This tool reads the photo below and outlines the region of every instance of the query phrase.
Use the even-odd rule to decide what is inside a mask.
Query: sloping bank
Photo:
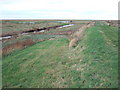
[[[82,38],[86,29],[92,27],[90,26],[94,26],[95,22],[92,22],[88,23],[86,26],[86,24],[80,27],[79,30],[72,34],[71,35],[69,39],[70,39],[69,46],[69,47],[73,47],[77,46],[78,40],[79,42]]]
[[[12,53],[12,54],[4,58],[3,59],[3,87],[18,87],[31,88],[29,87],[36,88],[57,87],[66,88],[64,87],[71,88],[103,88],[107,87],[108,88],[114,88],[118,87],[118,74],[117,72],[118,64],[117,43],[114,42],[117,41],[117,28],[110,27],[106,25],[102,26],[101,27],[100,23],[96,23],[96,26],[90,28],[85,31],[85,34],[79,42],[76,48],[68,48],[69,42],[67,38],[59,38],[54,40],[50,40],[42,42],[40,42],[32,46],[20,51]],[[115,36],[111,38],[110,35]]]

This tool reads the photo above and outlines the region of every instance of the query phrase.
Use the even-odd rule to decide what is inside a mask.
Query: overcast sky
[[[0,15],[0,19],[86,19],[103,20],[108,19],[113,20],[118,19],[118,1],[120,0],[0,0],[0,9],[1,13]]]

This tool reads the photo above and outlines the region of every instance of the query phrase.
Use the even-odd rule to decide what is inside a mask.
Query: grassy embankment
[[[54,40],[50,40],[38,43],[30,47],[24,49],[17,52],[14,52],[7,56],[3,58],[3,87],[26,87],[28,88],[33,87],[37,88],[42,87],[57,87],[80,88],[84,88],[99,87],[97,88],[107,87],[111,88],[114,87],[118,87],[118,59],[117,46],[118,48],[117,39],[117,35],[118,31],[117,28],[104,25],[103,25],[99,22],[95,24],[97,25],[90,28],[85,31],[85,35],[75,48],[68,48],[68,46],[69,42],[67,38],[58,38]]]

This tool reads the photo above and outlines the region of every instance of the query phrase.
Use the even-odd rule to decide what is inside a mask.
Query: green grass
[[[2,43],[2,48],[15,43],[20,41],[29,40],[30,39],[34,41],[35,42],[37,42],[39,40],[44,40],[52,38],[56,38],[65,37],[64,35],[42,35],[36,34],[38,35],[30,34],[29,35],[25,35],[21,36],[20,37],[15,39],[16,40],[10,40],[3,42]]]
[[[84,83],[85,84],[81,86],[83,87],[114,87],[114,88],[117,87],[118,83],[118,56],[116,46],[115,47],[113,46],[118,44],[116,42],[108,43],[110,41],[117,41],[117,28],[115,29],[111,28],[113,27],[105,26],[99,26],[99,24],[98,24],[94,27],[93,27],[86,31],[87,37],[86,35],[84,42],[83,40],[83,44],[85,48],[85,49],[82,53],[83,57],[83,61],[82,61],[86,66],[84,68],[84,72],[82,72],[82,80],[83,78],[85,79]],[[102,30],[102,34],[101,32]],[[107,40],[106,38],[107,36]],[[111,38],[112,37],[114,38]]]
[[[42,42],[40,42],[32,46],[16,52],[14,52],[7,56],[3,58],[3,87],[7,87],[30,88],[48,88],[52,87],[57,88],[59,87],[64,88],[111,88],[117,88],[118,86],[118,64],[117,41],[117,32],[118,32],[117,28],[110,27],[105,25],[101,25],[98,21],[95,26],[90,28],[85,31],[85,35],[75,48],[68,48],[68,46],[69,42],[67,38],[57,38],[54,40],[50,40]]]
[[[54,65],[55,63],[57,64],[61,58],[61,55],[63,51],[64,47],[60,47],[62,46],[66,46],[68,42],[68,40],[66,39],[60,39],[56,40],[52,40],[38,43],[33,46],[20,51],[15,53],[12,53],[10,56],[6,57],[4,61],[3,62],[3,78],[6,80],[2,82],[8,82],[8,83],[5,84],[5,86],[8,85],[9,87],[9,80],[11,82],[10,86],[18,86],[19,88],[19,84],[23,87],[40,87],[42,84],[39,83],[43,83],[43,77],[46,76],[49,78],[50,75],[47,76],[47,69],[54,69],[56,65]],[[9,70],[5,67],[7,63],[9,63],[8,68],[9,66]],[[50,85],[43,85],[42,87],[49,87]],[[29,82],[36,84],[34,85],[29,85],[30,83]],[[15,72],[15,78],[12,77]],[[23,83],[21,83],[25,80],[28,80]],[[47,81],[44,81],[44,84],[47,82]],[[7,78],[8,78],[12,78],[8,80]],[[6,78],[4,78],[4,74],[5,76]],[[38,79],[38,77],[40,78],[42,79]],[[30,75],[30,77],[27,76]],[[24,58],[19,58],[22,57]],[[12,61],[15,60],[14,62]],[[16,81],[15,83],[13,82]],[[17,63],[16,61],[17,59]],[[12,58],[9,58],[10,57]]]

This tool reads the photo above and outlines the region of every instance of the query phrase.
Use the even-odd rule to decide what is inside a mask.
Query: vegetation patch
[[[3,88],[7,87],[18,88],[117,88],[118,86],[118,54],[117,49],[118,47],[116,42],[114,41],[117,41],[117,35],[118,29],[113,27],[102,24],[102,22],[98,21],[93,27],[86,29],[82,38],[78,43],[78,45],[74,48],[69,48],[69,42],[68,38],[65,37],[57,38],[41,42],[39,42],[33,45],[22,50],[20,50],[16,52],[14,52],[3,58],[2,75],[3,73]],[[113,35],[115,37],[109,37]]]

